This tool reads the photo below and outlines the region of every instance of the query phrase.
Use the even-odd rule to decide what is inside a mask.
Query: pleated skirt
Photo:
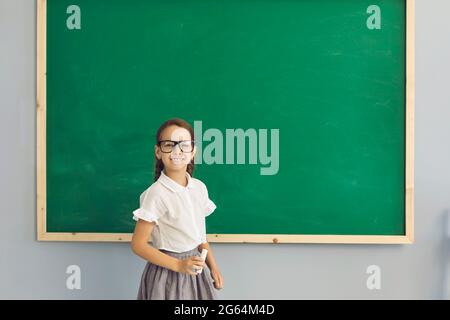
[[[142,275],[138,293],[137,300],[217,300],[217,294],[213,284],[213,280],[208,266],[205,264],[202,273],[195,275],[191,275],[173,271],[169,269],[147,262]],[[160,249],[160,251],[171,256],[182,260],[191,256],[200,256],[200,252],[195,248],[189,251],[178,253]]]

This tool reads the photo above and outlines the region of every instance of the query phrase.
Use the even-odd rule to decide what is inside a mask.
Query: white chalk
[[[200,256],[204,262],[205,260],[206,262],[206,258],[208,251],[208,250],[203,248],[201,254],[201,256]],[[203,268],[202,268],[198,270],[197,273],[198,274],[202,273]]]

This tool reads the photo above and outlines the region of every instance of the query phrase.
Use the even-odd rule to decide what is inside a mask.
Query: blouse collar
[[[181,192],[183,191],[194,187],[194,184],[192,178],[188,172],[186,171],[185,175],[188,181],[187,186],[185,187],[181,185],[180,184],[169,177],[164,173],[164,170],[162,170],[159,178],[158,179],[161,183],[169,189],[174,192]]]

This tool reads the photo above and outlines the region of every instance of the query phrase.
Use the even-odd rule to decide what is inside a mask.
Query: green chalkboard
[[[161,123],[172,117],[180,117],[195,125],[199,153],[194,174],[208,186],[210,197],[217,205],[216,211],[206,219],[211,241],[259,241],[251,235],[281,235],[326,236],[385,236],[402,237],[407,235],[405,193],[407,121],[407,1],[395,0],[284,0],[216,0],[132,0],[40,0],[42,28],[45,32],[43,48],[46,72],[45,107],[45,154],[44,173],[45,189],[43,230],[48,234],[84,235],[85,239],[108,240],[111,234],[130,234],[135,226],[131,212],[139,206],[139,196],[153,181],[153,146],[155,132]],[[248,134],[243,149],[225,146],[239,129]],[[223,148],[212,148],[218,144],[223,137]]]

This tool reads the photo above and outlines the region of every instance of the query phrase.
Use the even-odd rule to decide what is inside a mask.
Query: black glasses
[[[176,145],[180,145],[179,146],[182,152],[186,152],[187,153],[192,152],[194,148],[195,142],[194,140],[183,140],[179,141],[165,140],[161,140],[157,142],[159,147],[160,147],[161,151],[165,153],[169,153],[172,152]]]

